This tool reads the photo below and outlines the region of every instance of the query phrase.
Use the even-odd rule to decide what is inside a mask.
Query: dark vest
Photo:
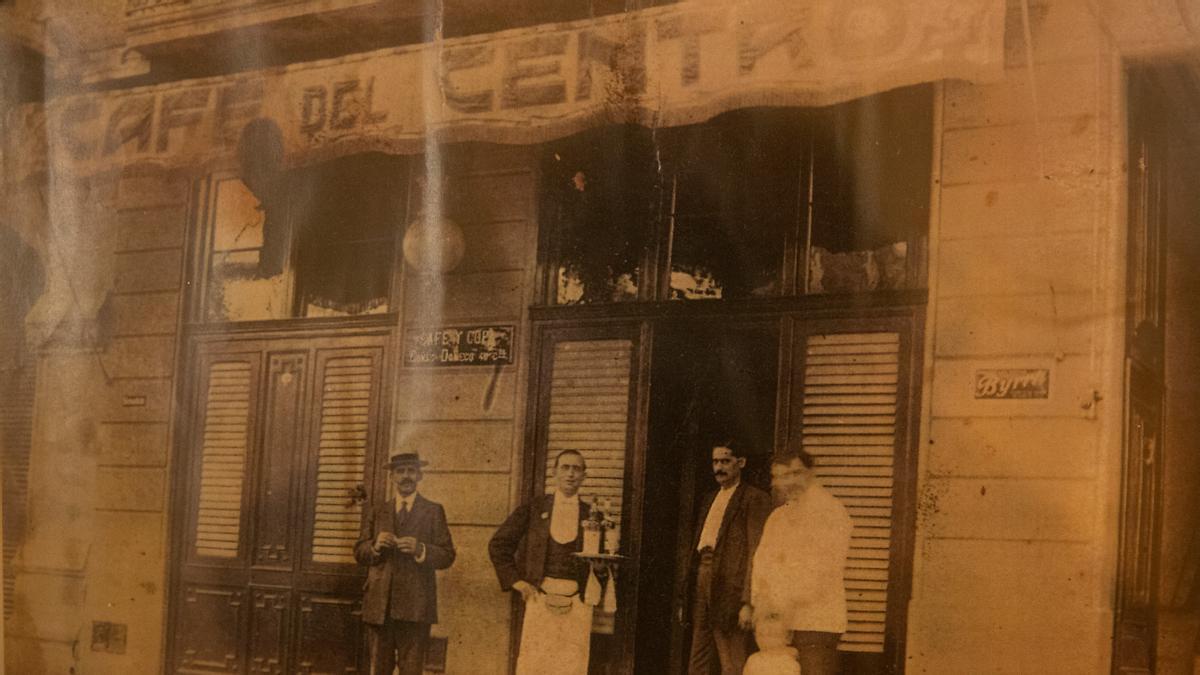
[[[544,566],[544,576],[563,579],[577,579],[579,575],[579,567],[582,561],[572,554],[579,550],[577,546],[579,537],[566,544],[562,544],[549,537],[547,544],[546,555]]]
[[[390,580],[389,597],[389,605],[385,615],[393,619],[401,618],[402,605],[398,597],[402,591],[394,574]],[[392,506],[393,522],[392,532],[398,537],[408,536],[408,532],[404,529],[405,524],[411,517],[411,509],[402,516],[395,508],[394,503]],[[413,565],[412,560],[406,556],[398,556],[394,550],[392,554],[393,560],[388,564],[397,565]]]

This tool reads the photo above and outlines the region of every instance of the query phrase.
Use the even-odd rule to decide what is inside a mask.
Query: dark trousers
[[[692,616],[693,630],[688,675],[709,675],[719,666],[720,675],[740,675],[748,656],[748,634],[736,627],[731,630],[725,630],[713,624],[711,618],[712,572],[711,556],[703,556],[697,570],[695,599]]]
[[[394,668],[398,666],[400,675],[423,675],[426,647],[431,624],[387,619],[384,625],[367,624],[369,671],[370,675],[392,675]]]
[[[798,652],[801,675],[836,675],[840,672],[839,659],[837,647],[841,635],[836,633],[813,631],[794,631],[792,641]]]

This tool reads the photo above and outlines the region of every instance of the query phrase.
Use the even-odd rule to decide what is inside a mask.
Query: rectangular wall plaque
[[[1049,369],[982,369],[975,372],[975,399],[1046,399],[1049,395]]]
[[[404,366],[470,366],[507,365],[513,363],[513,345],[514,325],[489,325],[485,326],[449,326],[432,329],[411,329],[405,332]]]

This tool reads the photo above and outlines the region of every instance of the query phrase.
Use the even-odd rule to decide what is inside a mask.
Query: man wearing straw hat
[[[436,570],[449,568],[456,557],[443,506],[422,497],[417,491],[425,463],[416,452],[405,452],[392,457],[387,466],[395,497],[373,505],[364,523],[362,534],[354,549],[356,561],[369,568],[363,599],[362,620],[367,625],[370,675],[391,675],[398,665],[400,675],[421,675],[424,669],[425,653],[431,624],[437,622]]]

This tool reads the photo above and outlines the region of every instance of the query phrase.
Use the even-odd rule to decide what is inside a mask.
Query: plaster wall
[[[980,85],[948,81],[943,88],[935,193],[938,210],[931,227],[930,297],[914,587],[909,614],[907,673],[1095,673],[1107,671],[1112,620],[1112,584],[1116,529],[1112,496],[1119,475],[1123,286],[1124,216],[1122,85],[1119,64],[1086,1],[1029,2],[1027,19],[1020,2],[1010,2],[1005,34],[1006,72],[1002,82]],[[1049,397],[1023,400],[976,399],[973,379],[978,369],[1043,368],[1049,371]]]
[[[39,357],[30,467],[28,532],[16,560],[15,613],[5,627],[7,672],[40,673],[101,673],[156,672],[160,668],[165,627],[165,604],[170,421],[176,359],[186,208],[190,180],[182,175],[133,166],[118,175],[104,178],[85,191],[66,191],[71,199],[57,199],[47,218],[50,236],[51,287],[33,312],[35,318],[51,317],[53,322],[32,330],[49,335]],[[92,650],[92,622],[111,622],[127,629],[123,653]],[[91,311],[91,299],[108,297],[103,310]]]
[[[420,491],[444,505],[458,554],[455,564],[439,576],[440,623],[432,634],[448,638],[447,673],[506,674],[508,665],[510,598],[499,586],[487,555],[487,542],[519,498],[521,465],[524,454],[524,406],[529,359],[527,308],[532,304],[537,232],[535,148],[468,145],[425,156],[428,173],[439,163],[446,174],[444,214],[462,228],[467,244],[462,263],[449,274],[429,278],[406,269],[403,315],[404,329],[443,324],[514,325],[517,329],[514,365],[503,367],[400,368],[396,386],[392,451],[418,450],[429,462]]]

